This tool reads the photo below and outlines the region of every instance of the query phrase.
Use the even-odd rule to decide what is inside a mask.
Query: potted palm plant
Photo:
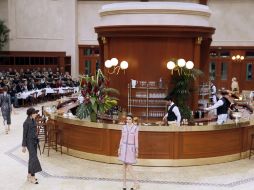
[[[171,92],[170,93],[170,94],[174,99],[179,108],[179,110],[183,119],[187,119],[190,120],[191,118],[191,110],[189,106],[188,105],[188,101],[192,93],[198,89],[196,89],[193,88],[193,81],[197,79],[196,78],[202,75],[203,73],[201,70],[197,69],[193,69],[189,70],[183,67],[182,74],[174,74],[172,77],[173,87]]]
[[[111,88],[108,87],[109,83],[109,82],[105,77],[100,69],[99,69],[95,75],[96,76],[80,76],[80,89],[81,95],[83,98],[83,102],[78,106],[76,114],[79,119],[87,118],[89,115],[92,122],[96,122],[97,116],[98,114],[102,114],[114,106],[117,105],[117,100],[119,100],[115,97],[111,96],[112,94],[116,94],[120,93],[115,89]]]

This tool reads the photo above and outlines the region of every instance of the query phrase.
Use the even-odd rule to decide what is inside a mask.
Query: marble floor
[[[46,155],[38,155],[44,172],[37,174],[39,180],[39,185],[30,184],[26,181],[27,165],[28,155],[21,152],[22,129],[22,124],[26,117],[26,108],[19,108],[14,110],[12,117],[12,125],[10,134],[6,135],[2,124],[2,118],[0,115],[0,190],[17,190],[21,189],[28,190],[73,190],[120,190],[122,186],[121,179],[121,165],[106,164],[80,159],[66,155],[61,155],[60,153],[52,151],[49,157]],[[167,190],[171,189],[182,190],[226,190],[230,189],[235,190],[254,190],[254,156],[252,160],[246,159],[228,163],[204,166],[186,167],[142,167],[136,166],[134,167],[141,185],[141,189],[146,190]],[[131,187],[132,183],[128,181],[128,187]],[[40,109],[40,105],[36,108]]]

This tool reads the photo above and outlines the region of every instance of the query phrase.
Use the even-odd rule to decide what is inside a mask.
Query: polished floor
[[[80,159],[66,155],[62,155],[58,152],[52,151],[49,157],[45,154],[39,156],[43,170],[44,171],[36,175],[39,179],[39,185],[30,184],[26,182],[27,164],[28,155],[21,152],[22,128],[22,124],[26,117],[25,108],[16,109],[12,115],[12,125],[10,133],[7,136],[2,125],[2,117],[0,117],[0,190],[17,190],[21,189],[28,190],[73,190],[120,190],[122,186],[121,179],[121,165],[106,164]],[[186,167],[134,167],[141,185],[141,189],[146,190],[195,190],[225,190],[229,189],[238,190],[254,190],[254,156],[252,160],[246,159],[228,163],[204,166]],[[127,185],[130,188],[133,182],[129,181]],[[41,107],[37,106],[38,110]]]

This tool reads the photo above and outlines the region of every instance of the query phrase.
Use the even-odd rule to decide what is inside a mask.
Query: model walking
[[[23,124],[23,135],[22,148],[22,152],[26,153],[26,147],[28,150],[29,154],[28,169],[28,173],[27,180],[32,183],[34,184],[38,184],[38,182],[36,178],[35,177],[35,173],[42,171],[40,163],[37,156],[37,146],[39,142],[38,139],[37,135],[37,131],[35,119],[38,113],[38,110],[36,110],[33,108],[29,108],[27,111],[28,118],[27,116],[27,118]]]
[[[134,181],[134,185],[131,189],[131,190],[135,190],[140,188],[140,186],[137,180],[137,178],[133,170],[132,164],[134,164],[137,162],[136,159],[138,156],[138,128],[137,126],[133,124],[133,119],[132,115],[127,115],[126,120],[127,120],[126,125],[123,126],[122,131],[120,143],[118,151],[119,161],[120,159],[123,163],[123,190],[126,190],[126,175],[127,171],[129,172]]]
[[[9,94],[7,94],[8,89],[9,88],[5,87],[3,89],[3,94],[0,95],[0,105],[2,113],[3,118],[3,122],[5,129],[5,133],[8,134],[9,130],[10,132],[11,118],[12,106],[11,102],[11,98]]]

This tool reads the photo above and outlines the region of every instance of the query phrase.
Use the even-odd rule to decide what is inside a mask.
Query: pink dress
[[[126,126],[128,125],[124,125],[122,129],[122,133],[119,147],[120,149],[119,161],[120,160],[127,164],[134,164],[137,162],[136,159],[136,150],[138,150],[138,127],[134,125],[131,127]]]

